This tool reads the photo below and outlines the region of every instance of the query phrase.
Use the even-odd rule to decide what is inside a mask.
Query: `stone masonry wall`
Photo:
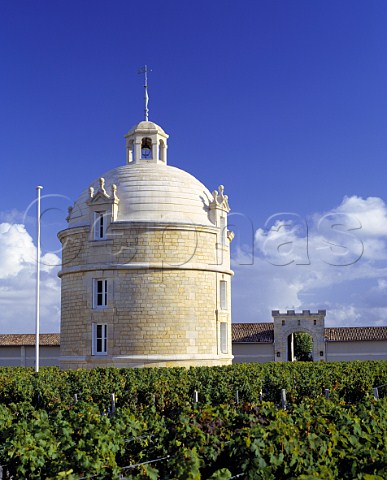
[[[62,257],[63,271],[80,266],[99,264],[128,264],[160,262],[166,267],[182,266],[187,263],[199,263],[210,267],[219,263],[226,263],[227,255],[216,255],[217,231],[208,227],[167,225],[154,227],[146,225],[138,226],[130,226],[118,223],[113,224],[106,240],[90,240],[90,227],[80,227],[63,231],[60,236],[63,246]]]
[[[60,237],[63,244],[62,293],[61,344],[62,368],[91,367],[97,365],[135,366],[208,365],[231,364],[231,273],[228,265],[216,265],[217,231],[210,227],[172,226],[164,227],[147,225],[139,226],[116,224],[108,240],[97,241],[91,240],[88,227],[80,227],[61,232]],[[92,323],[106,323],[108,327],[108,356],[91,356]],[[101,309],[93,309],[93,279],[108,279],[108,307]],[[228,353],[221,354],[219,348],[219,321],[225,321],[228,326]],[[227,281],[227,309],[219,311],[219,286],[220,279]]]

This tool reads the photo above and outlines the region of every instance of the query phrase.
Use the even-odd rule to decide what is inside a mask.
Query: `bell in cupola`
[[[144,159],[152,159],[152,142],[150,138],[146,137],[142,139],[141,148],[141,158]]]

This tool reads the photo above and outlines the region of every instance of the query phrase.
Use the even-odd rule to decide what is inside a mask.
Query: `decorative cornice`
[[[228,269],[222,268],[222,266],[201,264],[197,263],[186,263],[182,265],[171,265],[165,262],[137,262],[135,263],[120,264],[116,263],[96,264],[89,264],[65,268],[58,273],[59,278],[67,274],[83,273],[93,271],[105,271],[112,270],[110,271],[125,270],[190,270],[205,271],[225,274],[233,276],[234,272]]]
[[[206,232],[216,234],[218,230],[215,226],[210,226],[197,224],[173,222],[165,222],[133,221],[113,221],[110,226],[111,230],[121,230],[129,228],[143,230],[162,230],[166,231],[173,230],[183,231],[187,230],[199,233]],[[69,234],[79,233],[83,231],[88,233],[90,230],[90,224],[84,224],[62,230],[58,233],[58,237],[61,238]],[[98,242],[103,242],[99,240]]]
[[[196,360],[194,361],[206,360],[233,359],[235,356],[228,354],[158,354],[149,354],[137,355],[125,355],[83,356],[60,356],[60,361],[67,361],[65,362],[74,361],[74,362],[81,361],[86,361],[92,365],[93,363],[93,359],[106,362],[117,361],[133,361],[150,362],[159,361],[163,362],[174,361],[183,361]]]

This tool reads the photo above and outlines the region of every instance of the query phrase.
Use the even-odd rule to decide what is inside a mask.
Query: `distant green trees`
[[[313,361],[312,351],[313,349],[313,341],[311,335],[307,333],[303,332],[295,332],[294,335],[294,354],[297,361]]]

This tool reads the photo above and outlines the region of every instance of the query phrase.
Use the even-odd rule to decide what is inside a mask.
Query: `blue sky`
[[[27,208],[35,197],[35,185],[42,184],[46,195],[59,195],[45,199],[43,254],[52,255],[60,248],[54,233],[65,226],[66,208],[95,177],[125,162],[124,134],[143,117],[143,79],[135,73],[140,65],[150,65],[150,118],[170,133],[168,163],[193,173],[211,190],[224,183],[229,198],[237,235],[233,246],[234,270],[233,321],[269,321],[271,309],[328,308],[327,320],[333,325],[387,324],[387,249],[386,164],[387,142],[387,4],[384,0],[360,1],[356,0],[178,1],[39,1],[6,0],[0,3],[0,168],[2,183],[2,204],[0,208],[0,303],[3,311],[0,322],[1,331],[33,331],[33,253],[36,234],[32,210]],[[328,246],[321,230],[321,219],[333,214],[345,219],[344,231],[361,222],[350,238],[340,235],[352,259],[350,265],[332,265],[320,251]],[[59,330],[59,285],[54,268],[43,270],[43,331]],[[281,248],[282,260],[274,266],[266,247],[274,225],[287,239],[287,246]],[[357,258],[359,242],[364,246],[364,252]],[[305,248],[306,223],[308,227],[308,252]]]

